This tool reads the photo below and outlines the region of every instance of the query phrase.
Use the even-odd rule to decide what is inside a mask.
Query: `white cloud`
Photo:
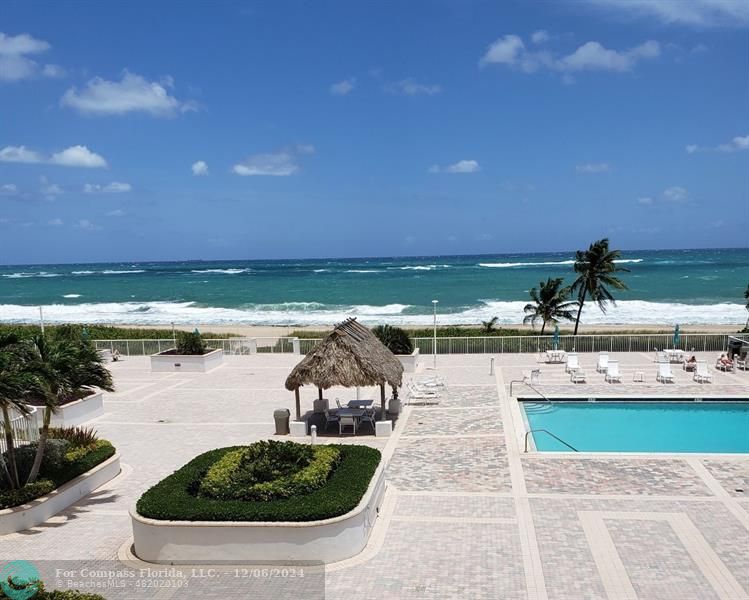
[[[0,195],[14,195],[18,193],[18,187],[14,184],[4,184],[0,186]]]
[[[44,194],[49,197],[53,197],[64,193],[63,189],[57,184],[52,183],[50,184],[44,184],[40,191]]]
[[[103,168],[107,166],[106,160],[101,156],[89,150],[86,146],[80,145],[75,145],[52,155],[48,162],[57,165],[71,167],[98,168]]]
[[[122,210],[120,209],[116,209],[109,212],[108,212],[106,216],[111,217],[120,217],[125,216],[126,213]]]
[[[132,186],[128,183],[116,182],[116,181],[105,185],[85,183],[83,189],[84,193],[126,193],[132,191]]]
[[[76,145],[55,153],[50,157],[46,157],[39,153],[24,146],[10,146],[0,149],[0,162],[33,164],[42,163],[71,167],[101,168],[107,166],[106,160],[101,156],[89,150],[86,146]]]
[[[749,4],[744,0],[587,0],[588,3],[602,8],[609,9],[648,18],[654,17],[665,23],[698,26],[718,26],[722,25],[737,26],[744,26],[749,25]]]
[[[571,54],[562,58],[557,63],[559,69],[567,71],[595,70],[624,71],[630,71],[640,60],[654,58],[660,56],[660,46],[658,42],[650,40],[625,51],[618,51],[607,49],[597,42],[591,41],[584,44]]]
[[[19,81],[37,76],[40,72],[38,63],[28,56],[46,52],[50,47],[48,42],[34,38],[30,35],[25,33],[14,36],[6,35],[0,31],[0,81]],[[41,74],[45,76],[52,76],[49,71],[42,70]]]
[[[346,95],[350,93],[354,88],[356,83],[356,79],[352,77],[333,84],[330,87],[330,93],[334,95]]]
[[[231,168],[234,173],[241,176],[288,176],[296,174],[299,170],[298,161],[299,155],[312,154],[316,151],[314,146],[309,144],[298,144],[274,153],[263,153],[252,155],[243,161],[236,164]]]
[[[608,49],[595,40],[587,42],[568,55],[556,56],[547,51],[529,51],[520,37],[510,33],[500,38],[490,45],[478,64],[482,67],[491,64],[503,65],[529,73],[544,69],[562,73],[564,82],[573,83],[570,73],[595,70],[621,72],[632,70],[641,60],[657,58],[660,54],[660,46],[658,42],[651,40],[629,49],[621,51]]]
[[[542,44],[549,41],[550,37],[547,31],[543,30],[537,30],[531,35],[531,39],[534,44]]]
[[[65,77],[66,73],[65,69],[64,69],[58,65],[52,64],[45,64],[42,70],[42,75],[49,78],[60,78]]]
[[[663,195],[666,200],[673,202],[681,202],[685,201],[688,197],[688,193],[686,189],[682,187],[678,186],[672,186],[663,191]]]
[[[43,162],[43,157],[36,152],[26,148],[25,146],[6,146],[0,150],[0,162],[17,163],[25,163],[30,164]]]
[[[395,94],[408,96],[425,95],[435,95],[442,92],[442,87],[437,84],[426,84],[418,82],[413,77],[409,77],[402,80],[389,83],[385,85],[385,91]]]
[[[653,200],[652,197],[641,197],[636,201],[641,205],[649,205],[653,204]]]
[[[606,173],[611,171],[611,166],[607,163],[586,163],[584,164],[576,165],[576,171],[579,173],[589,174],[600,173]]]
[[[88,219],[80,219],[75,225],[76,228],[84,230],[91,231],[99,230],[102,228],[96,225]]]
[[[209,174],[207,162],[200,160],[192,164],[191,168],[193,176],[205,176]]]
[[[67,90],[61,99],[61,104],[75,109],[84,114],[93,115],[121,115],[133,112],[141,112],[157,117],[172,117],[184,112],[197,109],[193,102],[184,102],[171,95],[167,89],[173,86],[172,80],[168,77],[159,82],[150,82],[140,75],[124,71],[120,81],[110,81],[97,77],[90,80],[80,92],[75,86]]]
[[[50,226],[62,226],[64,223],[62,219],[58,218],[55,218],[50,220],[46,223]]]
[[[725,152],[727,153],[745,150],[749,150],[749,135],[745,136],[736,136],[729,142],[713,147],[702,147],[692,144],[686,146],[686,151],[691,154],[698,152]]]
[[[435,164],[429,167],[428,172],[431,173],[439,173],[441,172],[453,174],[463,174],[474,173],[480,171],[480,166],[478,162],[474,160],[468,160],[464,159],[443,167]]]

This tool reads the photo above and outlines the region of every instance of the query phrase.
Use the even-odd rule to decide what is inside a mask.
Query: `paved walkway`
[[[488,356],[440,356],[439,373],[448,381],[437,406],[407,407],[392,438],[358,438],[354,441],[380,447],[388,461],[388,492],[368,548],[361,555],[325,569],[307,568],[300,578],[298,572],[254,573],[224,566],[209,578],[207,571],[168,573],[150,579],[170,587],[101,589],[108,598],[287,598],[357,598],[618,599],[749,599],[749,459],[745,457],[685,457],[522,454],[518,405],[508,394],[509,382],[536,366],[534,355],[498,356],[494,375],[490,375]],[[128,510],[144,490],[204,450],[270,437],[273,409],[294,403],[281,384],[298,357],[287,355],[262,355],[227,358],[225,365],[209,374],[151,374],[145,358],[132,358],[112,366],[118,391],[105,397],[105,415],[89,423],[116,445],[122,456],[123,473],[114,481],[42,526],[0,538],[0,560],[26,559],[34,562],[50,581],[55,568],[135,569],[148,567],[129,555],[131,531]],[[655,375],[651,355],[624,355],[621,359],[626,382],[617,386],[595,382],[576,386],[565,381],[562,365],[542,365],[541,391],[576,394],[586,397],[599,385],[609,394],[632,395],[656,385],[634,383],[625,374],[639,368]],[[662,393],[748,395],[749,374],[718,374],[711,387],[694,385],[677,370],[677,384],[655,388]],[[326,396],[348,400],[351,392],[332,389]],[[582,362],[592,376],[594,356],[582,355]],[[303,399],[310,407],[316,391],[304,390]]]

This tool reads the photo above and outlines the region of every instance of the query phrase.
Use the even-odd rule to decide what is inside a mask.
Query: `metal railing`
[[[436,337],[436,354],[491,354],[514,353],[538,353],[554,349],[581,352],[649,352],[673,346],[673,333],[662,334],[638,334],[562,335],[555,344],[553,336],[497,336],[475,337]],[[686,333],[680,335],[679,347],[686,350],[721,352],[727,350],[729,337],[749,340],[749,334],[707,333]],[[435,338],[427,337],[413,338],[414,346],[420,348],[422,354],[434,354]]]
[[[563,335],[555,342],[553,336],[496,336],[474,337],[437,337],[436,344],[436,354],[492,354],[515,353],[539,353],[554,349],[570,352],[650,352],[673,346],[673,333],[659,334],[639,334]],[[284,337],[266,337],[244,338],[206,339],[207,346],[223,349],[225,354],[240,355],[259,353],[292,353],[307,354],[321,339]],[[123,356],[147,355],[165,351],[175,346],[174,339],[118,339],[114,340],[95,340],[96,347],[101,350],[117,351]],[[729,337],[749,341],[749,334],[707,333],[685,333],[680,336],[679,347],[688,351],[706,352],[710,351],[723,352],[727,350]],[[434,337],[419,337],[412,340],[415,347],[419,347],[422,355],[434,353]]]
[[[549,431],[545,429],[531,429],[525,433],[525,447],[524,452],[527,453],[528,451],[528,440],[530,435],[535,432],[542,432],[547,434],[565,446],[569,448],[575,452],[578,452],[578,450],[554,434]]]
[[[10,409],[10,425],[12,438],[16,447],[29,444],[34,442],[38,439],[39,433],[39,428],[36,407],[30,406],[29,413],[25,415],[14,409]],[[7,452],[7,446],[4,433],[4,421],[0,421],[0,453]]]

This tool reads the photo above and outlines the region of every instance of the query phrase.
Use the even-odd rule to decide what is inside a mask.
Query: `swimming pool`
[[[749,401],[618,401],[599,400],[594,402],[584,401],[521,402],[530,430],[544,429],[571,445],[578,451],[601,452],[749,453]],[[538,451],[572,451],[547,433],[536,431],[532,435]]]

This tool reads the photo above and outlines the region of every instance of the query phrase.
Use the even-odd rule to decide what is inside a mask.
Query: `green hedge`
[[[45,332],[52,335],[56,334],[58,330],[69,331],[73,327],[82,331],[85,326],[88,333],[88,338],[92,340],[147,339],[172,339],[173,335],[171,328],[127,328],[93,324],[89,325],[83,324],[74,326],[64,325],[45,325]],[[0,333],[15,333],[23,337],[39,334],[41,328],[37,325],[7,324],[0,324]],[[206,339],[223,339],[233,337],[242,337],[238,334],[223,332],[218,333],[210,332],[201,332],[201,338]]]
[[[225,455],[244,447],[230,447],[213,450],[200,455],[144,493],[137,503],[137,512],[144,517],[163,520],[207,521],[288,521],[303,522],[325,519],[343,515],[356,507],[366,491],[381,458],[380,451],[366,446],[348,445],[330,445],[340,451],[340,462],[324,486],[308,494],[270,501],[220,500],[198,496],[198,489],[201,481],[209,469]]]
[[[116,450],[111,443],[105,440],[98,440],[92,449],[82,455],[78,451],[73,454],[76,460],[65,460],[59,466],[42,468],[37,481],[18,490],[0,490],[0,509],[22,505],[47,494],[71,480],[89,471],[115,454]]]
[[[39,583],[39,591],[29,600],[106,600],[102,595],[86,593],[75,590],[46,590],[43,583]],[[14,600],[5,595],[0,587],[0,600]]]

